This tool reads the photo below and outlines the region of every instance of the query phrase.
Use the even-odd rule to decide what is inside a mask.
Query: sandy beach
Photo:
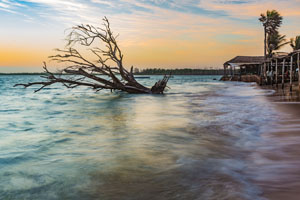
[[[267,97],[273,103],[275,108],[280,114],[279,123],[274,125],[272,129],[268,130],[262,135],[263,141],[258,146],[255,152],[251,154],[250,159],[255,165],[251,166],[249,172],[254,178],[254,182],[262,188],[262,196],[268,199],[280,200],[285,199],[294,200],[299,199],[300,193],[300,145],[300,104],[298,91],[297,91],[295,86],[291,94],[287,84],[284,91],[282,89],[276,90],[274,94]],[[268,89],[271,89],[269,85]]]

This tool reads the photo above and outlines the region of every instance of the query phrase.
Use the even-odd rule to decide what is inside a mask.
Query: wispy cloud
[[[21,0],[2,0],[0,3],[0,8],[9,10],[15,12],[20,12],[29,15],[35,15],[58,21],[65,23],[69,23],[72,21],[92,22],[96,19],[104,15],[124,15],[122,14],[137,16],[150,16],[147,14],[151,13],[155,16],[157,11],[165,13],[172,12],[203,16],[210,18],[225,18],[230,19],[230,17],[241,19],[247,19],[255,17],[260,13],[268,9],[275,9],[282,10],[283,15],[292,16],[300,16],[299,5],[299,0],[292,0],[288,1],[278,0],[187,0],[183,1],[179,0]],[[28,9],[21,9],[21,7],[28,7]]]
[[[283,0],[244,0],[246,1],[238,0],[201,0],[198,6],[210,10],[222,12],[226,12],[230,16],[238,18],[248,18],[257,17],[259,13],[265,12],[266,10],[275,9],[279,10],[283,15],[287,16],[292,15],[296,16],[300,16],[299,5],[299,0],[291,0],[287,1]]]
[[[260,23],[257,19],[259,14],[269,9],[277,9],[284,17],[284,23],[281,31],[289,37],[293,37],[299,31],[300,23],[298,19],[300,15],[300,0],[180,0],[0,0],[0,15],[4,16],[1,20],[6,23],[5,17],[9,16],[10,23],[17,27],[19,26],[26,27],[28,22],[32,23],[29,27],[41,32],[54,31],[49,34],[39,36],[41,41],[62,41],[63,35],[63,30],[75,24],[88,23],[99,25],[103,16],[108,17],[115,32],[120,33],[120,43],[126,52],[128,60],[134,64],[151,63],[151,60],[156,60],[155,64],[166,63],[170,64],[175,63],[209,63],[210,58],[215,66],[219,65],[224,60],[242,51],[246,54],[253,55],[258,55],[262,53],[262,43],[263,37]],[[9,29],[5,29],[5,34],[9,36]],[[36,42],[27,40],[31,44]],[[19,35],[21,41],[23,36]],[[0,42],[6,39],[1,38]]]
[[[19,13],[14,9],[22,7],[24,7],[22,8],[27,7],[25,5],[9,0],[1,0],[0,3],[0,9],[3,11],[16,14]]]

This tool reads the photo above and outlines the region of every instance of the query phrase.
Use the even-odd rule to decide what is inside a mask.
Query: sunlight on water
[[[245,167],[245,154],[259,138],[261,133],[272,121],[269,117],[273,115],[271,106],[266,103],[263,107],[260,102],[265,101],[264,92],[249,84],[219,82],[208,76],[177,76],[169,81],[170,90],[164,95],[138,95],[104,92],[97,93],[85,88],[69,90],[57,85],[37,93],[33,93],[34,88],[26,89],[11,87],[16,83],[38,80],[39,76],[0,76],[1,88],[0,127],[0,199],[259,199],[260,189],[253,185],[242,172]],[[149,79],[140,81],[149,86],[161,77],[154,76]]]

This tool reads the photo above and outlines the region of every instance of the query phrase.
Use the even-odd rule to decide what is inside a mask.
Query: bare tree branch
[[[98,91],[105,89],[124,91],[130,93],[139,93],[162,94],[166,86],[170,76],[164,76],[164,78],[156,83],[151,89],[142,85],[135,80],[133,72],[133,67],[131,67],[130,71],[127,71],[123,65],[123,55],[117,43],[116,36],[115,37],[112,31],[108,20],[105,16],[103,19],[103,28],[98,28],[91,25],[78,25],[71,28],[69,33],[67,36],[67,44],[65,49],[56,49],[58,54],[48,57],[54,62],[67,64],[68,66],[61,70],[59,74],[53,74],[48,70],[45,61],[43,69],[44,68],[46,75],[41,77],[47,80],[38,82],[33,82],[25,84],[17,84],[14,86],[23,86],[26,88],[35,85],[42,86],[34,92],[37,92],[48,86],[59,82],[68,88],[74,88],[80,86],[90,87],[95,90]],[[88,47],[91,54],[97,57],[97,61],[92,61],[86,58],[76,49],[73,46],[77,44]],[[91,47],[96,41],[103,43],[106,48],[102,49],[98,47]],[[115,63],[115,66],[110,66],[107,61]],[[65,74],[72,75],[74,76],[65,76]]]

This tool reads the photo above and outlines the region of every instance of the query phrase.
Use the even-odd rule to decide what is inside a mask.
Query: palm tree
[[[296,36],[295,40],[294,38],[291,38],[290,40],[290,44],[294,51],[297,50],[299,50],[300,48],[300,36]]]
[[[286,42],[286,36],[284,35],[280,35],[276,30],[275,32],[268,35],[267,40],[267,51],[268,55],[267,56],[271,58],[273,54],[274,51],[278,50],[284,46],[285,45],[290,43],[291,42]]]
[[[270,11],[268,10],[265,15],[262,13],[260,18],[259,19],[260,23],[261,21],[264,27],[264,53],[265,59],[267,56],[267,39],[268,35],[270,35],[275,32],[277,32],[278,29],[282,23],[282,19],[283,19],[281,15],[275,10]]]

